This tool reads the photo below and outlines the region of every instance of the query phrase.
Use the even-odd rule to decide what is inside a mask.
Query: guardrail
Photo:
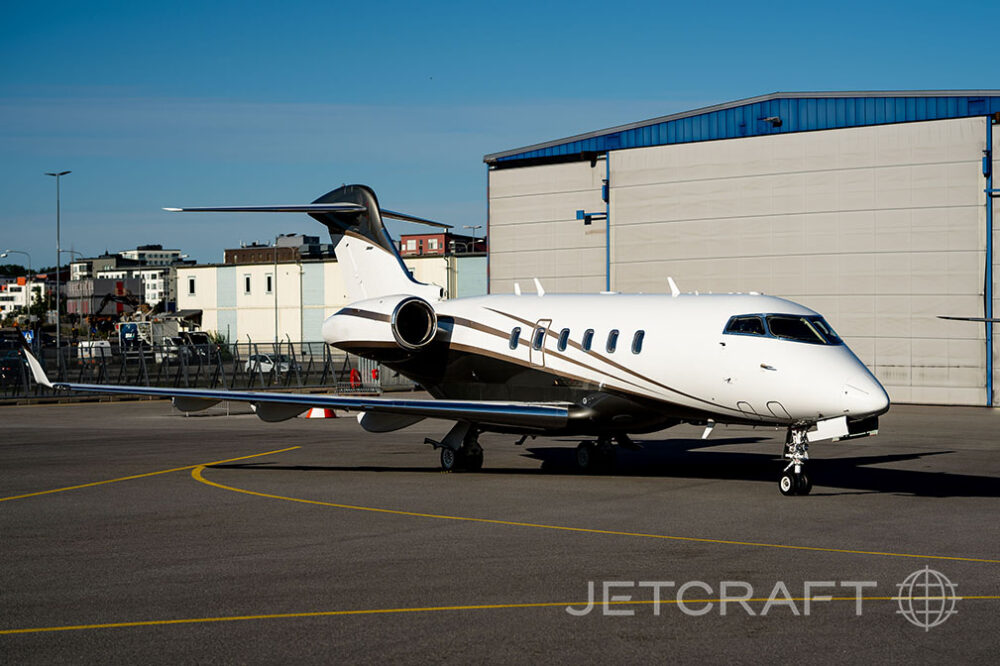
[[[65,346],[58,351],[53,347],[39,349],[37,356],[50,380],[80,383],[243,390],[308,389],[314,388],[340,394],[363,393],[379,393],[385,390],[402,390],[415,388],[413,382],[373,361],[337,351],[322,342],[249,343],[186,345],[160,345],[126,348],[113,344],[102,346]],[[9,350],[0,359],[0,399],[17,399],[49,396],[52,390],[35,382],[19,351]]]

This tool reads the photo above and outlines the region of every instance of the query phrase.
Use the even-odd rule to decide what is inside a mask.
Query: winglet
[[[49,380],[37,359],[29,352],[27,348],[21,348],[25,356],[34,378],[35,382],[43,385],[49,388],[53,388],[52,384]]]

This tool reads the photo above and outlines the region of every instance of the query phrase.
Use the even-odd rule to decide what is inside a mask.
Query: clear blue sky
[[[795,3],[739,2],[366,2],[5,2],[0,25],[0,247],[29,251],[35,268],[55,262],[54,182],[43,171],[73,170],[63,181],[62,245],[90,255],[154,242],[181,249],[202,262],[221,262],[223,248],[288,232],[320,233],[326,230],[306,216],[170,215],[161,206],[306,202],[346,181],[373,185],[384,206],[458,225],[485,223],[485,154],[684,110],[777,91],[1000,88],[1000,64],[996,52],[1000,1]]]

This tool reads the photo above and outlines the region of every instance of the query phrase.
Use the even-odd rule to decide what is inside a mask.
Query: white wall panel
[[[490,239],[490,293],[510,293],[517,281],[526,292],[534,289],[532,278],[539,278],[548,292],[595,292],[605,289],[605,221],[596,219],[590,226],[575,218],[576,209],[602,213],[606,207],[601,197],[601,189],[606,171],[604,160],[592,166],[587,162],[490,171],[489,235]]]
[[[985,352],[981,326],[941,321],[936,314],[982,313],[985,214],[981,162],[985,136],[985,119],[975,118],[728,140],[618,151],[611,155],[612,287],[620,291],[663,292],[669,274],[687,291],[763,291],[794,299],[823,312],[885,384],[894,400],[984,404]]]

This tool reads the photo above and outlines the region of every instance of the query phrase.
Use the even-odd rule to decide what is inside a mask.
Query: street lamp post
[[[475,252],[477,248],[477,237],[476,233],[478,229],[482,228],[483,225],[464,225],[463,228],[472,230],[472,235],[473,241],[472,245],[473,249],[473,252]]]
[[[9,249],[0,254],[0,258],[6,258],[11,253],[23,254],[28,257],[28,265],[26,281],[26,287],[27,293],[25,309],[30,311],[32,296],[32,283],[31,276],[32,272],[31,263],[31,257],[29,252],[11,249]]]
[[[61,379],[62,375],[61,340],[60,276],[61,268],[61,244],[60,240],[61,222],[60,181],[62,176],[68,175],[72,172],[68,170],[59,172],[46,172],[45,175],[56,178],[57,202],[57,234],[56,232],[57,254],[56,293],[56,331],[57,365],[57,374]]]
[[[58,254],[71,254],[83,259],[83,253],[73,250],[60,250]],[[77,312],[75,314],[79,315],[81,309],[82,303],[82,299],[78,290],[78,295],[76,301],[76,308]],[[70,264],[74,263],[71,260]],[[67,302],[68,304],[68,297]],[[72,270],[71,273],[72,276]]]

